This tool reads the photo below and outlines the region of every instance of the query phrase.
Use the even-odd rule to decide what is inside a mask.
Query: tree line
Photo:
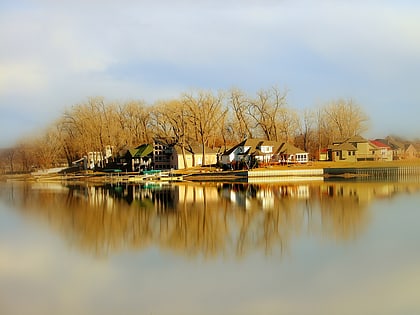
[[[121,101],[107,101],[102,97],[90,97],[85,101],[67,108],[59,119],[54,122],[40,135],[22,140],[13,147],[1,152],[0,162],[3,172],[22,172],[68,164],[84,156],[91,151],[102,152],[107,145],[113,146],[115,152],[145,143],[152,143],[156,138],[169,144],[179,144],[184,155],[186,149],[195,144],[200,144],[204,147],[217,148],[228,147],[241,141],[245,138],[262,138],[268,140],[289,142],[308,152],[316,158],[319,149],[331,143],[333,139],[349,137],[367,130],[369,119],[360,106],[353,99],[339,99],[328,101],[314,108],[299,110],[289,105],[287,91],[274,87],[259,90],[253,96],[237,88],[216,92],[203,90],[182,94],[177,98],[158,101],[150,105],[143,100]]]

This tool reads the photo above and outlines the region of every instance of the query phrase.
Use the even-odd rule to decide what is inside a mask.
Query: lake
[[[73,314],[151,314],[155,315],[194,314],[420,314],[420,182],[317,182],[257,184],[185,183],[174,184],[106,185],[46,183],[0,183],[0,314]]]

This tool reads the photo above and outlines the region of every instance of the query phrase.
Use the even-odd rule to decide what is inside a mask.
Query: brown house
[[[207,147],[205,149],[204,159],[203,157],[203,149],[201,145],[189,145],[184,148],[185,157],[185,161],[181,146],[176,144],[167,144],[156,141],[153,147],[153,165],[155,169],[181,169],[207,165],[213,165],[217,163],[217,152]]]
[[[375,145],[375,144],[359,135],[354,136],[346,139],[337,140],[333,142],[333,144],[328,147],[328,155],[330,161],[343,161],[347,162],[368,161],[373,161],[379,159],[381,149]]]

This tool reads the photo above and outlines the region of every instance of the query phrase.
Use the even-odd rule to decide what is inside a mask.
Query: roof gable
[[[329,147],[330,150],[335,151],[357,151],[357,149],[353,144],[349,143],[348,142],[337,145],[333,145]]]
[[[370,140],[370,143],[374,145],[376,147],[382,149],[391,149],[391,147],[385,143],[381,142],[383,141],[377,140]]]

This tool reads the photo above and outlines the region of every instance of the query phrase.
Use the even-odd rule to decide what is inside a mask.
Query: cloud
[[[389,107],[390,100],[400,100],[404,107],[411,107],[420,100],[415,83],[420,66],[420,42],[416,40],[420,29],[420,5],[411,2],[369,1],[338,2],[329,0],[315,1],[219,1],[129,1],[63,1],[59,3],[50,0],[34,1],[27,0],[18,4],[12,1],[3,2],[0,12],[0,40],[4,48],[0,52],[0,108],[13,107],[35,115],[33,108],[49,113],[81,101],[89,96],[101,95],[107,98],[144,98],[151,101],[165,97],[173,97],[190,88],[221,89],[237,86],[251,92],[273,85],[287,86],[296,104],[310,106],[319,100],[338,97],[352,97],[360,100],[376,113],[378,108]]]
[[[48,80],[45,74],[44,70],[42,66],[36,63],[30,62],[18,62],[14,63],[6,63],[0,64],[0,94],[23,93],[35,93],[45,88],[48,84]]]

